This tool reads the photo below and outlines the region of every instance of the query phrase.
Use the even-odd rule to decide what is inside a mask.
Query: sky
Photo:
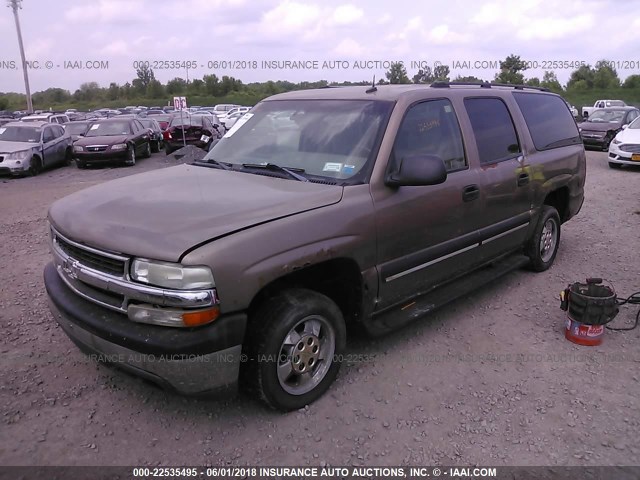
[[[19,13],[27,60],[33,63],[29,71],[31,93],[56,86],[74,92],[82,83],[94,81],[105,87],[111,82],[122,84],[136,77],[135,66],[147,61],[162,83],[176,77],[195,79],[207,74],[230,75],[246,83],[271,80],[306,81],[357,81],[383,77],[390,62],[403,61],[410,79],[421,66],[449,65],[451,76],[472,75],[492,81],[499,61],[511,54],[518,55],[532,67],[524,72],[525,77],[542,77],[544,70],[554,71],[563,85],[580,63],[592,64],[601,59],[612,60],[621,79],[640,71],[640,0],[576,0],[572,1],[540,0],[449,0],[445,1],[387,0],[348,1],[336,0],[23,0]],[[25,92],[13,14],[4,1],[0,13],[0,92]]]

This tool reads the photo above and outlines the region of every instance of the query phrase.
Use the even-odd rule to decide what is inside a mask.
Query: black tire
[[[561,224],[559,214],[555,208],[544,204],[533,235],[526,247],[525,252],[530,260],[528,267],[532,270],[538,272],[544,271],[551,267],[555,259],[559,247],[560,239]]]
[[[149,158],[151,155],[151,149],[150,142],[147,142],[145,145],[143,153],[141,156],[141,158]]]
[[[127,153],[127,158],[125,161],[125,165],[128,166],[135,166],[136,162],[136,159],[135,148],[132,144],[128,146]]]
[[[73,151],[71,148],[67,148],[65,153],[65,157],[63,163],[65,164],[63,165],[69,166],[72,164],[73,160]]]
[[[160,151],[160,142],[161,141],[157,140],[152,143],[151,148],[152,153],[156,153]]]
[[[603,140],[602,151],[608,151],[609,149],[610,144],[613,138],[614,137],[609,134],[607,134]]]
[[[28,170],[28,174],[31,176],[37,176],[42,170],[42,162],[39,157],[35,156],[33,156],[30,161],[30,166]]]
[[[76,159],[76,165],[78,169],[86,169],[88,166],[88,164],[84,161]]]
[[[241,365],[241,378],[243,387],[256,395],[270,407],[284,411],[302,408],[322,396],[335,379],[339,370],[346,341],[346,327],[341,311],[331,299],[319,293],[304,289],[290,289],[262,304],[250,320],[244,351],[247,360]]]
[[[622,165],[617,163],[611,162],[608,163],[608,164],[610,168],[615,169],[619,169],[623,166]]]

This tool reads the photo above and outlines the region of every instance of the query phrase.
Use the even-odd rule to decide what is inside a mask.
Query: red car
[[[191,115],[184,113],[181,115],[176,115],[172,118],[168,128],[163,133],[165,145],[165,150],[167,155],[180,148],[185,145],[194,145],[207,151],[211,142],[222,137],[223,133],[221,127],[214,125],[210,119],[203,115]]]

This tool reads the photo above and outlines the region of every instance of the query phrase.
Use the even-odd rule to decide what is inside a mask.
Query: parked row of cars
[[[586,120],[579,124],[579,131],[585,147],[597,148],[608,152],[608,160],[610,168],[619,168],[624,165],[640,165],[640,111],[637,107],[625,106],[611,106],[613,107],[599,108],[591,111]]]
[[[15,119],[11,118],[0,124],[0,174],[16,176],[23,175],[36,175],[43,169],[51,166],[68,164],[74,159],[78,168],[85,168],[94,164],[115,163],[133,166],[138,158],[144,158],[163,149],[169,154],[185,145],[192,145],[207,150],[220,139],[235,122],[251,108],[232,105],[218,105],[214,107],[201,107],[177,112],[167,109],[142,109],[138,107],[126,107],[120,110],[101,109],[94,112],[81,112],[69,110],[63,114],[47,112]],[[83,119],[72,121],[70,117]],[[218,116],[215,112],[225,111]]]

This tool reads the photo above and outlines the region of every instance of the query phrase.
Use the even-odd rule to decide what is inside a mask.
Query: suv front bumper
[[[182,329],[135,323],[124,315],[99,306],[76,295],[60,277],[53,263],[49,263],[44,269],[44,279],[52,314],[63,330],[82,351],[111,364],[183,394],[206,394],[235,387],[238,380],[241,357],[241,350],[247,322],[246,314],[223,315],[209,325],[190,329]]]

